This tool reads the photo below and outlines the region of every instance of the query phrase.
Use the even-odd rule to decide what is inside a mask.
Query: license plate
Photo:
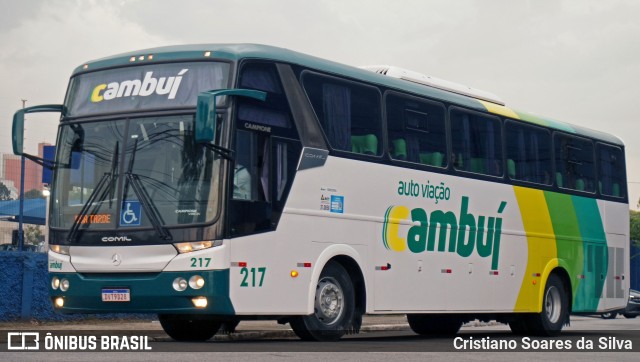
[[[102,302],[130,302],[130,289],[123,289],[119,288],[117,289],[102,289]]]

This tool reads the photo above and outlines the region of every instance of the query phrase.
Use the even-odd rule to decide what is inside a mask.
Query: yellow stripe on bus
[[[493,103],[480,100],[478,100],[489,112],[500,115],[510,118],[515,119],[520,119],[516,112],[511,109],[510,108]]]
[[[555,236],[551,219],[543,191],[513,186],[515,195],[518,202],[527,239],[528,257],[526,270],[514,309],[516,311],[541,312],[542,293],[549,272],[548,268],[551,261],[557,262],[557,252]]]

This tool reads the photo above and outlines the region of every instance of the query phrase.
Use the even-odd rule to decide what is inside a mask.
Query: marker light
[[[57,277],[53,277],[51,281],[51,286],[53,290],[57,290],[60,285],[60,281]]]
[[[64,292],[66,292],[69,288],[70,284],[68,280],[66,279],[62,279],[60,282],[60,290]]]
[[[173,287],[175,290],[180,292],[186,290],[188,285],[187,280],[181,277],[177,277],[173,282]]]
[[[144,56],[139,56],[138,60],[142,61],[146,58]]]
[[[204,286],[205,282],[204,278],[198,275],[193,275],[189,280],[189,285],[192,289],[196,289],[196,290],[201,288]]]
[[[299,274],[298,271],[294,270],[291,270],[290,275],[292,278],[296,278]]]
[[[196,308],[206,308],[208,303],[207,298],[205,297],[196,297],[192,299],[192,302]]]
[[[134,56],[133,56],[128,60],[131,62],[135,62],[136,61],[136,57]]]
[[[84,64],[83,67],[83,69],[88,69],[89,67],[89,65],[88,64]]]
[[[148,55],[147,59],[149,60],[153,60],[154,55],[153,57],[153,55]]]
[[[210,51],[206,51],[204,54],[205,57],[210,57],[211,56],[211,52]]]
[[[59,297],[55,299],[54,303],[57,308],[62,308],[64,305],[64,299],[61,297]]]

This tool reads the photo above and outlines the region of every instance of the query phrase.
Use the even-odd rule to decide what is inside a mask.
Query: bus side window
[[[305,72],[302,79],[304,89],[319,120],[330,145],[333,149],[361,154],[377,156],[382,155],[382,134],[380,93],[376,88],[362,84],[309,72]]]
[[[446,142],[445,119],[444,107],[438,103],[404,95],[391,93],[386,99],[387,113],[387,129],[390,140],[390,155],[393,159],[423,164],[438,167],[447,167],[446,156],[447,151]]]
[[[595,172],[594,149],[593,143],[588,139],[562,134],[555,134],[555,152],[556,176],[558,180],[562,179],[562,183],[558,182],[558,186],[564,188],[580,191],[591,192],[595,192]]]
[[[597,145],[598,164],[599,172],[598,191],[603,195],[618,197],[622,197],[626,194],[625,185],[626,187],[624,160],[622,150],[617,147],[601,144]]]
[[[501,124],[499,119],[460,109],[452,109],[450,118],[451,120],[452,150],[457,159],[454,164],[458,170],[494,176],[502,176],[503,172],[502,167]]]
[[[296,129],[290,112],[288,103],[274,65],[267,63],[248,63],[243,66],[239,82],[240,88],[255,89],[267,92],[265,101],[241,98],[237,100],[235,127],[235,163],[232,170],[232,177],[229,183],[231,197],[230,210],[230,236],[236,236],[271,230],[276,226],[284,206],[295,172],[296,163],[299,157],[301,149]]]
[[[543,128],[530,125],[524,125],[513,121],[507,120],[505,124],[505,131],[507,167],[507,176],[512,180],[516,180],[548,185],[552,183],[551,174],[551,136],[549,132]]]

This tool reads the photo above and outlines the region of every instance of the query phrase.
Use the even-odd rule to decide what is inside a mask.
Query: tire
[[[410,328],[416,333],[423,336],[452,336],[457,334],[463,323],[459,318],[445,315],[421,314],[408,314],[407,318]]]
[[[517,316],[515,320],[511,321],[508,323],[513,334],[517,335],[522,336],[530,334],[529,325],[530,323],[526,315],[521,315],[523,316]]]
[[[334,341],[339,339],[352,328],[355,312],[355,294],[352,282],[347,272],[342,265],[336,262],[329,262],[322,271],[316,289],[314,303],[314,314],[307,316],[299,316],[290,318],[290,325],[296,335],[303,340],[312,341]]]
[[[615,319],[617,317],[618,313],[616,312],[605,312],[607,313],[603,313],[599,316],[604,319]]]
[[[166,333],[172,338],[177,341],[205,341],[211,338],[217,333],[221,326],[221,322],[207,316],[201,315],[166,315],[160,314],[159,319],[160,323]]]
[[[542,312],[531,315],[527,327],[529,333],[541,336],[558,336],[561,332],[562,328],[569,318],[569,303],[566,290],[560,277],[555,274],[551,274],[548,279],[544,290]]]
[[[637,317],[639,315],[637,314],[624,313],[623,315],[625,318],[632,319]]]

